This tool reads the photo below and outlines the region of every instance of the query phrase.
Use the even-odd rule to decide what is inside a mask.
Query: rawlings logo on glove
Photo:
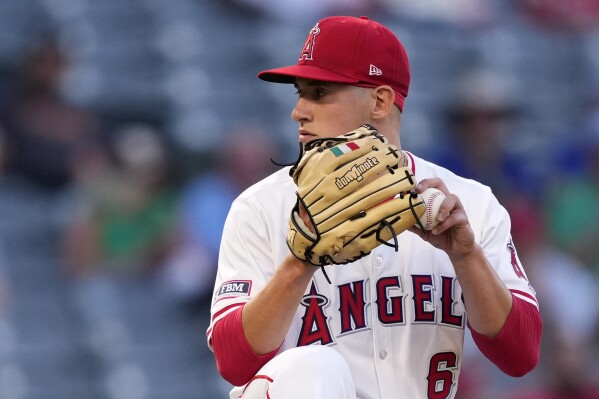
[[[296,204],[290,216],[287,243],[292,253],[298,258],[319,266],[352,262],[370,253],[373,249],[382,244],[392,246],[397,250],[397,235],[418,223],[425,210],[424,200],[412,191],[415,186],[415,180],[410,169],[398,166],[399,157],[398,150],[371,126],[365,125],[353,131],[334,138],[318,139],[306,144],[304,154],[292,168],[290,173],[298,187]],[[313,227],[313,232],[300,216],[300,207],[305,211]],[[393,239],[393,244],[387,242]]]

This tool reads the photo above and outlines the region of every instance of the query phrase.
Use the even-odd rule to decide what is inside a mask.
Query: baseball
[[[425,230],[431,230],[438,224],[437,215],[439,211],[441,205],[446,197],[443,192],[435,188],[428,188],[420,194],[425,203],[426,208],[425,212],[420,219],[420,221],[424,227]]]

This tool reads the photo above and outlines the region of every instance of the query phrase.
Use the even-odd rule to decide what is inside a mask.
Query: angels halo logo
[[[306,40],[299,58],[299,60],[313,60],[313,53],[315,45],[316,36],[320,33],[320,29],[317,23],[310,31],[308,36]]]

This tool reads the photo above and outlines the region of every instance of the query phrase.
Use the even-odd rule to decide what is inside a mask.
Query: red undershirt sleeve
[[[540,345],[542,329],[542,318],[537,308],[526,301],[517,297],[512,294],[513,301],[512,308],[502,329],[498,335],[492,338],[479,334],[469,326],[474,341],[483,354],[503,372],[513,377],[523,376],[535,368],[538,363],[540,354]]]
[[[277,354],[278,349],[265,355],[257,355],[253,350],[247,340],[244,333],[242,323],[242,314],[243,306],[226,316],[215,324],[212,333],[212,345],[216,361],[218,371],[225,380],[236,386],[242,386],[249,382],[260,369]]]

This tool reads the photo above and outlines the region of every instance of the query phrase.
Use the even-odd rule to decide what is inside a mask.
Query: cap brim
[[[265,81],[279,83],[295,83],[295,78],[300,78],[321,81],[339,83],[355,84],[360,82],[358,79],[352,78],[317,67],[308,65],[294,65],[285,67],[262,71],[258,75],[259,78]]]
[[[325,82],[340,83],[358,85],[362,82],[358,79],[352,78],[317,67],[308,65],[294,65],[263,71],[258,73],[258,77],[263,80],[268,82],[292,84],[295,83],[296,78],[300,78]],[[403,111],[405,96],[395,89],[395,103],[401,111]]]

